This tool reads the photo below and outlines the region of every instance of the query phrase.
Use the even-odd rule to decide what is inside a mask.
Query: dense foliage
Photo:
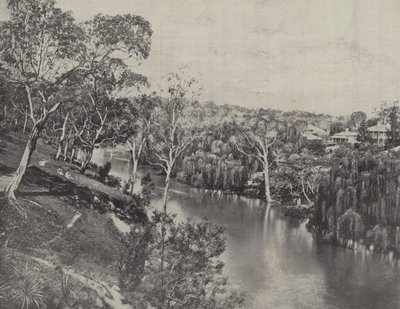
[[[0,102],[0,125],[2,130],[21,131],[28,134],[22,158],[6,190],[8,194],[7,207],[13,206],[24,218],[19,228],[24,230],[26,235],[10,244],[19,250],[47,237],[53,236],[46,243],[64,262],[75,263],[77,255],[101,266],[111,264],[127,303],[137,308],[234,308],[243,306],[243,294],[231,288],[223,274],[223,264],[219,259],[225,248],[223,229],[206,222],[176,222],[168,211],[171,177],[196,187],[246,195],[297,207],[303,206],[313,214],[308,226],[325,240],[352,247],[361,243],[383,252],[392,251],[399,257],[400,154],[371,145],[374,141],[367,127],[378,124],[390,127],[385,147],[397,146],[399,139],[398,102],[384,103],[376,111],[377,119],[368,119],[363,111],[354,112],[348,117],[337,117],[298,111],[285,112],[269,109],[254,109],[197,101],[201,89],[195,77],[189,76],[185,67],[167,76],[165,87],[149,95],[130,95],[131,91],[150,86],[146,77],[134,72],[134,65],[149,57],[152,32],[150,23],[140,16],[129,14],[112,16],[100,15],[78,24],[70,12],[62,12],[53,0],[20,0],[7,2],[11,19],[0,24]],[[17,306],[21,308],[95,308],[94,299],[82,300],[70,280],[62,271],[56,275],[58,286],[53,286],[27,263],[25,267],[11,261],[8,252],[0,251],[0,307]],[[55,159],[81,165],[78,170],[83,174],[92,167],[90,179],[100,180],[94,186],[106,185],[120,189],[120,179],[110,176],[111,162],[99,167],[95,177],[91,160],[95,148],[122,144],[128,148],[133,167],[128,184],[120,190],[124,199],[114,199],[101,191],[77,186],[72,176],[58,165],[57,173],[69,181],[54,177],[36,168],[30,168],[35,177],[26,173],[40,137],[53,147]],[[56,204],[65,202],[84,212],[86,223],[69,224],[64,229],[62,217],[55,215],[38,225],[28,218],[24,203],[20,204],[16,195],[25,175],[32,186],[46,190],[44,195],[57,195]],[[143,192],[134,192],[139,162],[152,165],[165,175],[162,213],[157,212],[148,220],[145,212],[151,187],[151,179],[142,179]],[[356,146],[345,144],[327,151],[328,136],[349,129],[358,132]],[[130,228],[130,234],[118,233],[110,220],[120,220]],[[88,232],[86,225],[97,220],[98,227]],[[106,213],[112,218],[102,225],[99,217]],[[44,205],[34,204],[39,210],[45,212]],[[52,235],[50,228],[64,230]],[[19,235],[19,229],[13,227],[14,235]],[[41,195],[40,189],[32,195]]]
[[[285,113],[271,110],[261,110],[255,111],[239,107],[213,105],[207,103],[193,106],[192,109],[201,110],[203,115],[203,126],[202,131],[198,138],[190,145],[180,161],[175,171],[177,179],[182,182],[198,187],[242,194],[265,199],[265,187],[263,173],[263,163],[252,154],[253,146],[247,143],[243,131],[246,124],[256,121],[259,117],[269,119],[269,123],[274,123],[273,129],[277,132],[276,141],[270,148],[268,156],[271,192],[273,200],[284,203],[295,203],[299,197],[303,203],[309,203],[316,193],[314,185],[317,181],[320,168],[326,165],[326,160],[325,146],[322,141],[308,140],[302,136],[307,127],[306,117],[313,121],[328,126],[331,118],[327,116],[298,112]],[[244,144],[238,150],[238,143]],[[223,120],[218,123],[217,118]]]
[[[400,156],[397,152],[378,152],[374,149],[365,151],[356,151],[344,147],[337,150],[333,155],[330,161],[330,176],[320,187],[315,201],[316,211],[310,225],[315,230],[326,240],[353,247],[360,243],[379,251],[386,252],[392,250],[398,257],[400,251],[398,223],[399,222],[400,186],[399,170]]]
[[[122,240],[124,244],[119,265],[121,285],[127,294],[129,299],[136,308],[146,308],[150,305],[157,308],[239,308],[243,303],[243,294],[235,290],[231,290],[227,284],[227,279],[222,275],[223,263],[217,259],[225,249],[225,241],[222,228],[212,225],[206,221],[198,223],[188,221],[177,224],[171,215],[165,220],[162,213],[154,213],[151,221],[151,225],[143,228],[138,227]],[[159,260],[161,255],[163,242],[165,253],[165,276],[161,277]],[[164,285],[160,285],[160,280],[164,280]],[[163,227],[166,229],[164,236],[162,232]]]

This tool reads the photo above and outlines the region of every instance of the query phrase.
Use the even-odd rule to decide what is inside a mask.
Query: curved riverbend
[[[213,223],[224,226],[226,230],[227,248],[222,258],[225,263],[225,272],[233,284],[247,291],[248,308],[294,309],[313,308],[341,309],[370,308],[400,308],[400,277],[398,271],[392,267],[388,257],[362,250],[356,252],[332,246],[317,243],[305,227],[305,222],[283,216],[278,209],[271,209],[268,215],[261,201],[232,195],[223,195],[194,188],[174,182],[172,188],[172,195],[168,205],[169,211],[177,214],[178,221],[187,218],[202,220],[205,216]],[[113,158],[112,163],[112,173],[127,180],[129,162]],[[158,184],[155,194],[160,196],[162,179],[153,176]],[[161,208],[161,201],[156,197],[152,202],[152,207]],[[97,154],[96,158],[97,162],[103,161],[106,156]]]

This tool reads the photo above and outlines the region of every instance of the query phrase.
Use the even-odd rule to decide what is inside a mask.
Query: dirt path
[[[72,269],[62,268],[63,272],[69,275],[73,278],[79,281],[86,286],[95,291],[96,291],[100,298],[106,302],[111,308],[118,309],[134,309],[129,305],[123,303],[123,296],[120,294],[119,287],[115,285],[111,287],[106,283],[102,281],[94,279],[89,278],[76,272]],[[31,256],[30,258],[35,261],[49,268],[56,268],[56,265],[46,260],[36,257]]]

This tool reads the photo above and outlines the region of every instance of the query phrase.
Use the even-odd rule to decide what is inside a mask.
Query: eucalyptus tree
[[[125,114],[127,110],[126,105],[131,103],[125,98],[132,87],[138,87],[141,85],[147,85],[147,80],[144,76],[135,73],[128,68],[121,59],[116,59],[112,58],[107,61],[94,65],[89,71],[84,73],[78,78],[80,86],[78,89],[78,94],[80,101],[80,105],[74,115],[71,116],[71,123],[80,142],[82,154],[81,166],[80,171],[84,173],[90,162],[94,149],[107,144],[112,144],[117,141],[124,132],[130,128],[123,119],[130,115]]]
[[[345,130],[346,128],[345,123],[341,120],[338,120],[331,122],[329,126],[330,130],[330,135],[334,135]]]
[[[15,88],[24,89],[24,101],[17,101],[19,111],[31,121],[31,131],[19,166],[7,189],[10,198],[15,199],[15,193],[20,183],[28,165],[40,134],[49,116],[59,108],[60,103],[52,99],[54,95],[77,69],[84,68],[85,63],[82,54],[83,47],[82,43],[84,36],[80,28],[75,25],[71,14],[55,7],[54,1],[48,0],[22,0],[20,1],[8,1],[8,8],[10,12],[10,20],[3,22],[0,26],[0,48],[1,70],[7,81],[13,84]]]
[[[19,110],[32,122],[31,131],[19,166],[7,189],[9,198],[15,199],[15,194],[25,173],[38,139],[50,115],[57,111],[62,103],[55,99],[55,95],[61,89],[70,83],[76,73],[86,72],[103,61],[108,61],[116,54],[142,59],[147,57],[150,51],[151,28],[149,23],[141,17],[130,14],[113,16],[106,16],[98,15],[90,21],[78,26],[75,22],[70,12],[64,12],[56,7],[54,0],[22,0],[18,1],[9,1],[8,6],[10,13],[10,19],[0,25],[0,48],[1,70],[7,81],[24,90],[26,99],[19,105]]]
[[[349,123],[349,127],[353,128],[354,130],[358,131],[362,123],[366,121],[367,120],[367,116],[365,112],[361,111],[356,111],[358,112],[353,112],[350,117]]]
[[[304,197],[308,205],[311,205],[318,191],[320,183],[324,180],[327,174],[326,170],[328,162],[324,156],[312,152],[307,149],[303,149],[300,153],[294,153],[288,157],[286,165],[291,174],[292,182],[293,187],[297,188],[299,195]]]
[[[93,20],[85,22],[82,26],[89,38],[87,45],[88,53],[93,60],[89,70],[78,75],[76,81],[81,85],[79,94],[81,111],[75,119],[70,119],[75,131],[75,136],[83,152],[80,172],[84,173],[91,159],[94,149],[106,143],[111,143],[117,139],[123,127],[124,105],[128,102],[123,98],[129,95],[130,90],[141,85],[147,85],[147,79],[143,76],[133,72],[131,68],[127,63],[127,59],[132,59],[138,62],[147,58],[150,52],[150,40],[152,31],[149,23],[141,17],[130,14],[110,16],[97,15]]]
[[[24,99],[21,93],[20,89],[17,89],[2,76],[0,76],[0,100],[1,104],[0,113],[0,125],[1,129],[9,129],[18,130],[23,118],[23,133],[27,128],[27,116],[21,113],[18,106],[15,102]]]
[[[382,124],[387,124],[390,118],[391,110],[391,106],[389,103],[385,102],[383,102],[380,106],[376,108],[374,112],[376,116]]]
[[[182,68],[178,73],[171,73],[168,78],[168,83],[167,87],[168,97],[161,99],[156,107],[152,116],[152,131],[149,140],[153,159],[148,160],[150,164],[160,167],[165,173],[165,183],[163,195],[163,208],[165,213],[167,213],[167,203],[169,195],[169,190],[172,172],[179,158],[196,137],[195,130],[197,124],[195,115],[191,113],[190,105],[198,95],[199,89],[196,79],[192,77],[187,77],[185,72]]]
[[[137,180],[137,173],[140,160],[144,152],[151,129],[151,119],[153,111],[159,100],[159,97],[144,95],[142,95],[135,98],[131,104],[127,104],[126,108],[127,108],[125,116],[126,118],[128,130],[125,130],[125,136],[118,135],[124,139],[120,142],[125,142],[129,149],[130,153],[130,158],[133,165],[130,177],[131,193],[133,195],[135,184]]]
[[[162,98],[152,114],[152,131],[149,137],[149,142],[151,158],[149,160],[150,164],[160,167],[165,173],[165,181],[163,195],[163,215],[161,219],[161,234],[162,244],[160,269],[161,271],[161,287],[163,302],[164,303],[166,295],[166,288],[164,280],[164,260],[166,231],[167,209],[167,204],[169,197],[170,183],[173,170],[178,160],[187,148],[196,138],[195,130],[196,126],[196,120],[194,115],[189,107],[198,95],[200,90],[196,79],[188,76],[183,68],[177,73],[172,73],[168,76],[167,85],[167,89],[168,97]]]
[[[265,198],[267,205],[271,205],[272,199],[270,189],[270,169],[273,163],[274,162],[270,159],[271,153],[271,148],[277,140],[276,122],[257,116],[252,118],[240,128],[242,138],[240,139],[234,137],[233,141],[238,151],[248,157],[257,159],[261,164],[263,168],[265,194]]]
[[[68,111],[64,112],[60,112],[60,119],[62,119],[62,123],[61,123],[60,127],[56,128],[57,131],[61,133],[58,134],[57,147],[57,152],[55,158],[55,159],[59,160],[61,155],[62,150],[63,152],[63,158],[65,162],[67,158],[68,143],[71,132],[68,128],[69,115]]]
[[[75,93],[70,91],[70,87],[65,87],[59,91],[56,97],[57,100],[62,103],[59,109],[50,117],[45,129],[48,136],[52,144],[55,144],[57,148],[55,159],[60,160],[62,156],[65,162],[67,159],[67,155],[70,139],[71,141],[72,128],[69,122],[70,118],[70,114],[73,113],[74,109],[76,108],[75,103]]]

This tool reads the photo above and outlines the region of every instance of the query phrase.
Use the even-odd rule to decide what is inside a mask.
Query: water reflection
[[[400,308],[400,282],[398,273],[387,257],[362,250],[356,252],[317,243],[307,231],[304,222],[285,217],[276,209],[266,210],[262,202],[258,200],[221,194],[217,192],[196,189],[177,183],[173,183],[172,195],[168,207],[169,211],[177,214],[178,221],[190,218],[201,220],[206,216],[211,222],[226,227],[227,248],[222,258],[225,263],[225,271],[233,283],[248,292],[248,308],[298,309],[307,308],[349,309],[362,308]],[[112,172],[122,178],[128,179],[129,162],[116,159],[115,152],[112,163]],[[161,197],[162,179],[152,175],[158,185],[155,195]],[[154,208],[161,209],[161,200],[156,198],[151,202]],[[108,153],[101,153],[95,158],[100,161],[109,159]],[[118,157],[126,158],[121,153]]]

